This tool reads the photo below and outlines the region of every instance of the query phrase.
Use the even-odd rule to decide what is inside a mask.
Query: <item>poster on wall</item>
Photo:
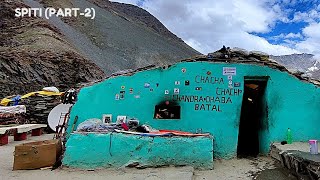
[[[228,75],[235,76],[236,74],[236,67],[223,67],[223,75]]]
[[[119,94],[116,94],[115,96],[115,100],[119,100]]]
[[[125,91],[120,91],[120,98],[122,101],[125,97]]]
[[[174,94],[179,94],[180,90],[179,92],[179,88],[174,88]]]

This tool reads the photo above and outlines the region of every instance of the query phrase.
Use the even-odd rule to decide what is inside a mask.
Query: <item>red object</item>
[[[160,133],[170,133],[174,135],[183,136],[210,136],[210,134],[208,133],[200,134],[196,134],[188,132],[179,131],[173,130],[159,130]]]
[[[31,135],[34,136],[40,136],[42,133],[42,129],[40,128],[36,129],[33,129]]]
[[[20,141],[28,139],[27,138],[27,132],[23,132],[25,133],[14,133],[14,141]]]
[[[121,124],[121,125],[124,130],[127,131],[129,130],[128,126],[124,123]]]
[[[3,134],[1,135],[0,136],[0,146],[8,144],[8,134]]]

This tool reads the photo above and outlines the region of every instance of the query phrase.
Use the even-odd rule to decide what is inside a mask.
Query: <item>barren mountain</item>
[[[14,9],[17,7],[28,7],[24,4],[17,1],[5,1],[0,4],[0,54],[0,98],[10,95],[26,93],[30,91],[40,90],[46,86],[55,86],[63,90],[76,85],[78,83],[86,82],[101,79],[106,75],[93,63],[87,59],[83,58],[74,47],[64,40],[65,38],[59,31],[59,30],[41,18],[18,18],[14,16]]]
[[[37,1],[31,0],[12,1],[6,0],[0,4],[0,74],[0,98],[10,95],[23,93],[38,90],[45,86],[57,86],[61,91],[80,83],[99,80],[110,74],[120,70],[136,68],[152,64],[161,65],[170,64],[199,53],[187,45],[179,38],[173,34],[154,17],[146,11],[136,6],[99,0],[41,0]],[[43,7],[78,7],[82,8],[91,7],[96,8],[96,18],[92,20],[84,17],[72,18],[53,18],[48,20],[32,17],[16,18],[13,11],[17,7]]]
[[[143,9],[136,6],[120,3],[111,2],[107,0],[23,0],[13,1],[5,0],[0,5],[0,85],[0,98],[15,94],[21,94],[31,91],[38,90],[45,86],[56,86],[63,90],[81,83],[99,80],[117,71],[128,69],[133,69],[153,64],[160,66],[177,62],[181,59],[200,54],[167,29],[159,20]],[[18,18],[14,16],[14,8],[19,7],[44,7],[56,7],[57,8],[76,7],[83,9],[88,7],[96,9],[96,16],[94,20],[85,17],[61,18],[53,18],[46,20],[39,18]],[[276,56],[271,57],[289,69],[294,69],[311,74],[315,77],[320,78],[319,63],[308,54],[300,55]]]
[[[119,70],[130,69],[134,69],[152,64],[161,65],[170,64],[178,61],[184,58],[200,54],[173,34],[158,20],[146,11],[138,7],[131,5],[100,0],[41,0],[40,3],[47,7],[76,7],[82,9],[90,7],[95,9],[96,15],[94,20],[85,17],[71,18],[64,18],[63,21],[69,25],[73,30],[77,32],[80,39],[84,37],[91,42],[84,41],[72,43],[87,57],[99,66],[107,75]],[[59,28],[67,37],[75,33],[63,32],[66,27],[59,24],[54,25]]]
[[[312,54],[308,54],[302,53],[304,54],[296,54],[277,56],[271,56],[271,58],[275,60],[279,63],[283,65],[288,69],[292,71],[298,71],[302,73],[304,73],[311,77],[316,79],[320,79],[320,65],[319,60],[317,60]]]

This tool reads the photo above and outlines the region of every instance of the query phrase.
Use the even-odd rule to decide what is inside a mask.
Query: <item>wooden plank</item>
[[[17,129],[17,133],[22,133],[30,131],[34,129],[43,128],[47,127],[47,125],[45,124],[25,124],[16,126],[8,127],[1,127],[0,130],[0,134],[4,134],[9,130],[13,129]]]
[[[17,133],[20,133],[27,132],[33,129],[44,128],[48,126],[45,124],[23,124],[25,125],[20,125],[16,127],[17,129]]]
[[[0,128],[0,135],[6,134],[8,130],[14,129],[17,127],[15,126],[11,127],[4,127]]]

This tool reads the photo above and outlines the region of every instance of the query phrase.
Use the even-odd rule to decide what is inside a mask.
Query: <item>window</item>
[[[180,119],[180,114],[181,108],[180,106],[165,104],[161,105],[156,105],[155,108],[154,119]]]

